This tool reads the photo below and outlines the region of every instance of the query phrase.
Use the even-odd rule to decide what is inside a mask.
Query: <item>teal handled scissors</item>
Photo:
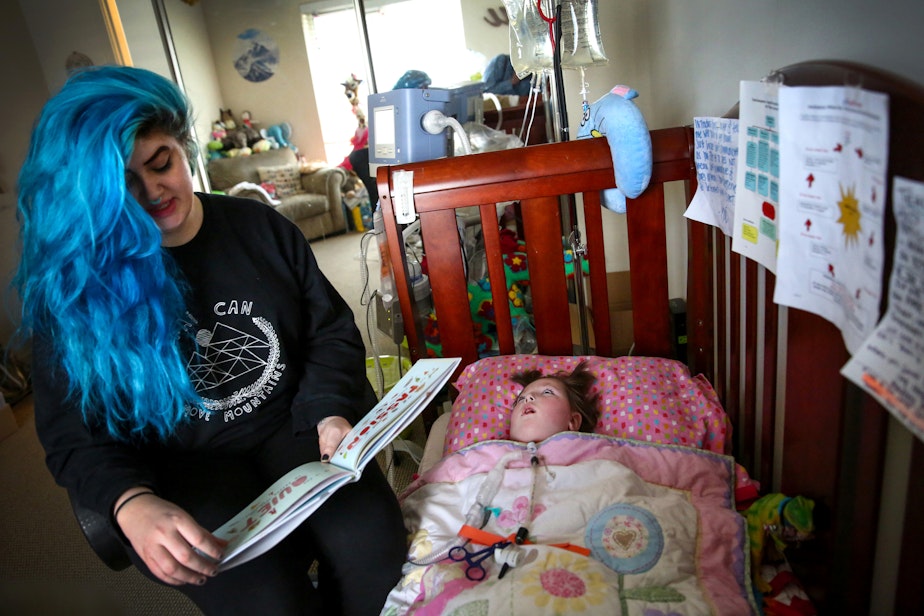
[[[467,565],[465,572],[466,578],[472,581],[482,581],[486,576],[486,569],[482,563],[493,556],[495,549],[502,549],[511,543],[508,541],[501,541],[478,551],[470,552],[463,546],[455,546],[449,552],[450,559],[457,562],[465,561]]]

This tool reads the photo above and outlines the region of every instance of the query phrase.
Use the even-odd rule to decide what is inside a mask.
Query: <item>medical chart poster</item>
[[[738,119],[709,117],[694,117],[694,156],[697,178],[697,190],[684,215],[686,218],[720,228],[726,236],[731,236],[734,217],[736,171],[738,147]]]
[[[861,346],[842,370],[842,374],[874,397],[918,438],[924,441],[924,184],[896,176],[893,186],[892,199],[897,228],[893,267],[889,283],[889,299],[887,312],[872,334]]]
[[[776,269],[776,261],[778,237],[780,167],[780,149],[778,122],[778,84],[762,82],[742,81],[740,85],[739,106],[739,158],[737,167],[732,242],[732,250],[756,261],[773,273]]]
[[[780,164],[780,240],[777,258],[777,279],[774,297],[776,303],[809,311],[828,320],[840,329],[847,349],[853,354],[877,323],[882,285],[883,249],[883,226],[888,145],[888,97],[884,94],[866,91],[856,87],[779,87]]]

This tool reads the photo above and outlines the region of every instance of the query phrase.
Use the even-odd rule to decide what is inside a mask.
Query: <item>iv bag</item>
[[[554,24],[549,23],[555,16],[555,2],[551,0],[504,0],[509,22],[510,52],[511,62],[518,77],[522,79],[531,73],[551,70],[553,66],[553,49],[551,40]],[[561,0],[561,63],[563,68],[585,68],[590,66],[607,64],[607,60],[600,35],[597,14],[597,0]]]
[[[598,13],[598,0],[571,0],[562,2],[561,8],[562,26],[560,50],[562,66],[566,68],[584,68],[592,66],[601,66],[607,64],[608,60],[604,52],[599,28]]]

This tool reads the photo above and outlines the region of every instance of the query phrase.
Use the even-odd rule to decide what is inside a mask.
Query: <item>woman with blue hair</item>
[[[341,488],[304,523],[264,555],[224,572],[216,570],[224,544],[210,533],[242,509],[275,480],[299,464],[329,457],[353,424],[376,402],[365,373],[364,346],[349,308],[321,272],[307,242],[296,227],[268,206],[249,200],[193,192],[190,112],[187,100],[173,83],[146,70],[123,67],[95,67],[75,74],[41,111],[19,180],[22,257],[15,281],[23,303],[23,332],[33,335],[33,381],[36,426],[51,473],[83,506],[106,515],[138,569],[151,578],[178,588],[208,614],[375,614],[399,576],[407,545],[398,502],[377,465],[367,465],[360,481]],[[314,560],[318,562],[317,590],[307,575]]]

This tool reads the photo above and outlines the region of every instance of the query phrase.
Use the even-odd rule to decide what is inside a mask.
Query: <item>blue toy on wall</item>
[[[639,95],[636,91],[626,86],[617,86],[592,104],[578,131],[578,138],[606,136],[610,147],[617,187],[603,191],[602,203],[605,207],[619,213],[626,213],[626,198],[636,198],[648,187],[652,171],[652,149],[649,130],[641,112],[631,100]]]

